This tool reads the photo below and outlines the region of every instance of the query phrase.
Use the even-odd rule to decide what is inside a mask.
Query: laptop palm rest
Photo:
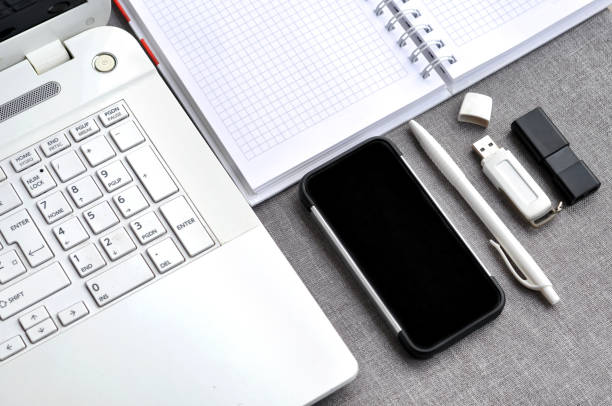
[[[71,329],[69,334],[60,334],[44,346],[36,348],[11,362],[0,370],[0,391],[4,404],[123,405],[203,404],[233,404],[266,405],[307,403],[313,393],[329,393],[355,376],[357,365],[341,340],[262,226],[258,226],[244,235],[147,288],[136,293]],[[303,336],[297,332],[316,331],[316,336]],[[288,386],[281,384],[293,379],[300,384]],[[147,371],[147,379],[140,379],[143,370]],[[316,376],[305,374],[314,370],[318,371]]]

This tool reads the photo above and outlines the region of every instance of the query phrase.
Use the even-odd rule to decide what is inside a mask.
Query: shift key
[[[37,272],[0,292],[0,319],[5,320],[62,289],[72,284],[59,263],[53,263],[53,264]]]

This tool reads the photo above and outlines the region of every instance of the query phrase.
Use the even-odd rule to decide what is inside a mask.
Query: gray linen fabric
[[[489,95],[494,99],[491,126],[487,129],[457,122],[456,117],[464,92],[418,117],[418,121],[438,139],[549,276],[562,300],[552,308],[539,295],[522,287],[514,280],[488,242],[489,234],[461,198],[424,155],[403,126],[387,135],[403,152],[411,165],[506,292],[507,304],[499,318],[432,359],[420,362],[409,358],[299,202],[296,186],[257,207],[256,212],[358,360],[361,370],[356,380],[320,403],[360,405],[399,404],[437,405],[444,404],[528,404],[549,405],[612,404],[612,94],[612,14],[607,10],[469,89]],[[485,178],[470,144],[488,134],[499,144],[511,150],[554,200],[560,199],[550,178],[541,170],[510,131],[510,122],[537,106],[541,106],[567,137],[577,155],[586,162],[603,183],[597,193],[569,208],[542,229],[532,229]]]

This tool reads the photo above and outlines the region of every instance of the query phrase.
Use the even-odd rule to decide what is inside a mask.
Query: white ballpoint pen
[[[550,304],[556,304],[560,299],[550,281],[532,257],[515,237],[466,177],[459,167],[437,141],[419,124],[411,119],[409,126],[412,132],[425,152],[447,179],[455,188],[493,235],[500,244],[490,241],[500,253],[514,276],[521,284],[530,289],[540,291]],[[521,278],[512,266],[505,254],[513,261],[527,279]]]

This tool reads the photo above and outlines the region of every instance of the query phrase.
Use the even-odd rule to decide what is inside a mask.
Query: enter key
[[[27,211],[28,210],[22,210],[6,218],[0,222],[0,231],[6,240],[8,244],[16,243],[21,249],[29,264],[33,267],[35,267],[49,260],[54,256],[40,232]]]

